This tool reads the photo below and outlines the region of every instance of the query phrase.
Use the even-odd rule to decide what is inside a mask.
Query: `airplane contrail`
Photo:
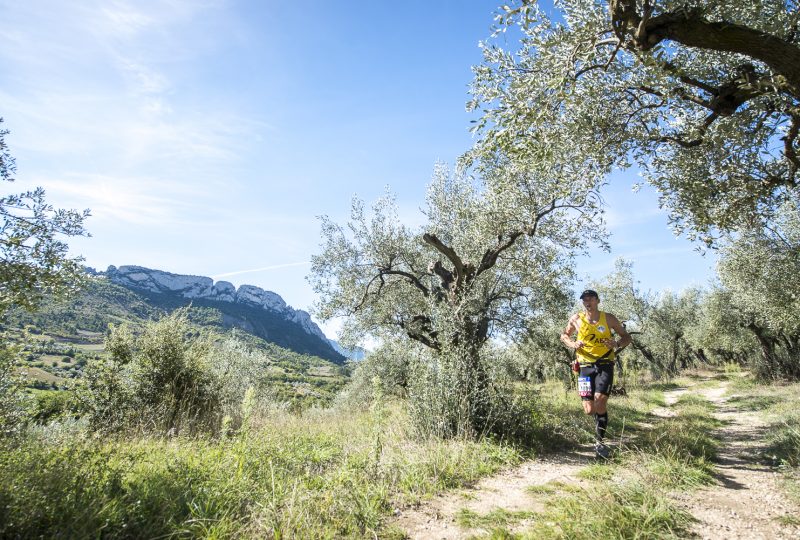
[[[215,280],[219,278],[250,273],[265,271],[283,268],[288,267],[306,265],[311,264],[310,261],[304,261],[302,262],[288,263],[268,266],[254,269],[246,270],[235,271],[216,275],[211,278]]]

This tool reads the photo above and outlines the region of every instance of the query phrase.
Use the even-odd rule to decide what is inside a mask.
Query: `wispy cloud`
[[[126,177],[125,176],[83,175],[67,175],[58,179],[42,178],[34,178],[34,184],[44,187],[48,194],[48,199],[59,201],[59,205],[81,208],[87,207],[92,210],[92,222],[103,221],[125,222],[134,225],[152,225],[167,226],[185,222],[187,215],[191,215],[193,202],[187,187],[179,184],[164,185],[159,179],[143,177]]]
[[[4,72],[4,84],[0,92],[1,113],[13,135],[8,139],[18,160],[20,188],[39,184],[47,188],[49,200],[60,207],[91,208],[95,225],[99,220],[115,220],[137,225],[168,224],[198,220],[204,204],[206,216],[217,205],[211,195],[219,186],[233,183],[226,177],[257,134],[269,128],[263,121],[254,121],[237,110],[237,101],[187,102],[186,80],[204,75],[193,70],[203,69],[202,55],[214,46],[215,32],[208,32],[209,26],[225,24],[217,1],[158,0],[144,4],[119,0],[89,0],[73,4],[57,2],[0,2],[5,21],[0,31],[4,46],[0,51],[0,72]]]
[[[623,229],[633,226],[652,222],[656,218],[663,216],[666,223],[666,212],[643,197],[639,205],[630,204],[625,206],[623,210],[618,210],[614,208],[607,209],[604,215],[607,227],[611,231]]]
[[[260,272],[273,270],[290,267],[310,265],[310,261],[302,261],[304,262],[287,263],[268,266],[249,270],[242,270],[218,274],[212,277],[212,279],[216,280],[220,278],[251,273],[255,273]]]

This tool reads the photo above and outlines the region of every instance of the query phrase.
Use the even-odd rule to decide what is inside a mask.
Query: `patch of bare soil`
[[[692,530],[697,537],[705,539],[800,539],[800,527],[785,523],[780,520],[800,517],[800,508],[785,496],[780,486],[781,474],[761,461],[764,454],[767,424],[756,413],[742,410],[729,403],[726,397],[727,383],[723,383],[718,386],[698,389],[698,392],[713,403],[717,409],[715,416],[725,424],[715,434],[721,442],[716,465],[718,472],[716,485],[690,494],[681,494],[676,497],[680,506],[697,518]]]
[[[681,388],[669,391],[664,394],[665,407],[657,407],[652,410],[650,414],[663,418],[668,418],[677,416],[677,414],[671,407],[679,400],[681,396],[690,390],[687,388]]]
[[[466,529],[460,527],[456,521],[457,514],[464,509],[483,515],[499,509],[510,512],[543,510],[528,491],[530,487],[555,482],[582,486],[586,482],[575,477],[578,470],[595,461],[593,454],[573,452],[565,455],[547,457],[526,462],[516,468],[482,480],[471,488],[443,494],[417,508],[404,511],[397,518],[395,525],[406,531],[410,538],[422,540],[461,539],[491,532],[481,528]],[[505,528],[511,532],[524,530],[530,523],[525,519],[509,525]]]

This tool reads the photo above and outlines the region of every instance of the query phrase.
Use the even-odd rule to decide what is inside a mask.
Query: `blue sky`
[[[55,206],[93,210],[87,226],[93,237],[71,241],[72,251],[97,268],[132,264],[256,285],[277,292],[296,308],[308,309],[315,297],[304,279],[310,256],[319,246],[317,215],[325,214],[344,220],[354,193],[371,202],[389,185],[396,194],[405,220],[416,222],[435,160],[451,163],[473,143],[465,106],[471,66],[481,61],[478,41],[488,39],[496,1],[311,1],[302,3],[265,1],[0,1],[4,21],[0,31],[0,113],[11,132],[7,139],[18,166],[17,183],[2,188],[12,192],[42,185]],[[644,289],[682,288],[709,282],[714,259],[699,256],[687,240],[673,237],[652,191],[631,194],[636,171],[616,173],[605,195],[613,253],[595,253],[579,262],[582,276],[608,274],[617,255],[634,260],[634,269]]]

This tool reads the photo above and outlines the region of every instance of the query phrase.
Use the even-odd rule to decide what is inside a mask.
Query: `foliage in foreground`
[[[51,428],[15,444],[5,442],[0,455],[0,536],[138,538],[176,535],[219,538],[364,537],[373,535],[396,504],[411,503],[433,492],[463,484],[519,460],[518,450],[488,442],[440,441],[412,442],[406,433],[407,417],[395,407],[361,414],[312,411],[303,417],[277,412],[270,418],[253,418],[240,436],[226,441],[148,438],[107,440],[70,435],[55,437]]]

